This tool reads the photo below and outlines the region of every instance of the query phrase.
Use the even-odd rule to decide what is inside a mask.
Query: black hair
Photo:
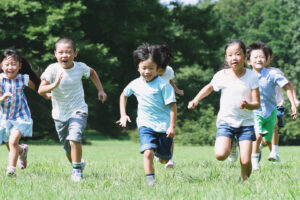
[[[271,47],[268,45],[264,43],[264,48],[268,51],[268,55],[269,57],[268,58],[272,56],[273,56],[273,52]]]
[[[147,60],[150,59],[154,62],[155,62],[158,67],[161,66],[162,66],[162,58],[161,51],[158,45],[151,45],[147,43],[143,43],[142,45],[138,46],[138,47],[133,53],[134,64],[138,67],[139,63]]]
[[[251,55],[252,51],[257,50],[262,50],[266,58],[266,60],[269,56],[269,51],[266,47],[266,44],[262,42],[254,42],[247,46],[246,50],[247,54],[247,60],[250,60]]]
[[[0,60],[1,64],[3,60],[8,57],[12,57],[22,65],[19,71],[20,74],[28,74],[30,79],[35,85],[35,90],[37,91],[41,82],[40,78],[37,75],[32,69],[31,65],[29,63],[22,55],[22,54],[15,49],[11,48],[7,48],[9,49],[5,49],[1,55]],[[1,71],[2,73],[2,69],[1,67]]]
[[[76,46],[75,42],[71,39],[66,37],[62,38],[60,38],[55,44],[55,49],[56,49],[58,44],[70,44],[74,51],[76,51]]]
[[[161,57],[162,63],[160,67],[159,65],[159,68],[166,69],[167,65],[171,62],[172,62],[174,57],[173,57],[170,47],[169,47],[166,45],[161,45],[159,46],[161,53]]]
[[[226,56],[226,53],[227,49],[230,45],[234,44],[238,44],[239,46],[242,50],[245,56],[246,54],[246,46],[243,41],[242,41],[238,39],[236,39],[229,41],[225,46],[224,50]],[[230,68],[227,62],[226,63],[226,59],[221,67],[223,69],[225,69]]]

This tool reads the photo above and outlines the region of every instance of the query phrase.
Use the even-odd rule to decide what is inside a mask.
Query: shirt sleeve
[[[285,86],[287,83],[288,85],[288,80],[281,74],[279,72],[275,72],[274,75],[274,82],[281,88]]]
[[[166,72],[165,72],[167,77],[169,80],[173,80],[175,77],[174,70],[171,68],[173,67],[167,66]]]
[[[252,77],[250,82],[251,86],[250,84],[251,89],[255,89],[259,87],[259,82],[258,77],[253,73],[255,72],[250,72],[252,73]]]
[[[23,75],[24,79],[24,83],[27,87],[29,82],[30,78],[29,80],[29,75],[27,74],[25,74]]]
[[[125,88],[123,91],[123,92],[126,97],[131,96],[134,92],[133,88],[135,87],[133,87],[134,83],[132,82],[130,82]]]
[[[222,89],[223,85],[222,87],[222,80],[221,73],[225,73],[222,71],[217,72],[215,75],[214,74],[212,81],[211,79],[211,83],[213,87],[214,91],[220,91],[218,90]]]
[[[54,72],[54,67],[55,66],[52,65],[48,66],[44,72],[43,72],[41,76],[41,80],[44,80],[48,82],[49,83],[53,83],[54,81],[54,77],[53,70]]]
[[[85,78],[89,78],[90,76],[90,74],[91,68],[84,63],[80,63],[81,65],[81,67],[84,79]]]
[[[165,105],[169,105],[168,104],[176,102],[176,99],[174,90],[172,86],[168,83],[164,85],[163,84],[162,90],[162,94],[164,101]]]

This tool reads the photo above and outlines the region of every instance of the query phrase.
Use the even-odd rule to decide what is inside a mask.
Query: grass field
[[[26,170],[17,170],[17,178],[7,178],[5,174],[8,154],[4,144],[0,148],[0,174],[1,192],[0,199],[94,199],[220,199],[300,199],[300,147],[279,147],[282,163],[275,165],[267,161],[268,150],[264,148],[261,164],[261,170],[253,173],[248,182],[240,183],[240,167],[239,163],[220,162],[215,159],[213,153],[213,147],[180,146],[175,145],[174,160],[177,168],[170,170],[165,170],[162,164],[155,163],[157,187],[148,188],[144,175],[142,162],[143,158],[138,152],[139,144],[128,141],[106,140],[94,140],[98,137],[92,137],[90,145],[84,145],[83,150],[87,166],[85,172],[85,179],[79,183],[74,183],[70,181],[71,167],[64,155],[61,146],[53,143],[48,144],[36,142],[31,142],[29,148],[29,163]]]

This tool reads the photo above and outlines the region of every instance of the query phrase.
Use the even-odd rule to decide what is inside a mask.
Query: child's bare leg
[[[71,151],[71,161],[75,163],[79,163],[81,162],[82,154],[82,147],[81,143],[75,141],[71,141],[70,139],[69,143],[70,141]]]
[[[144,170],[146,175],[149,174],[154,174],[153,157],[154,159],[154,150],[152,149],[147,149],[149,150],[145,150],[143,154],[144,154]]]
[[[252,169],[251,160],[252,145],[252,141],[248,140],[244,140],[239,142],[240,154],[241,173],[241,176],[242,180],[246,180],[250,177]]]
[[[9,139],[9,166],[17,167],[16,166],[19,154],[22,153],[22,150],[19,145],[19,141],[21,137],[21,134],[19,130],[15,129],[14,128],[11,132]]]
[[[252,154],[256,154],[259,153],[259,144],[260,144],[262,140],[262,136],[259,134],[257,134],[256,137],[256,141],[253,142]]]
[[[231,145],[232,139],[224,136],[220,136],[216,138],[214,150],[216,159],[221,160],[219,161],[224,161],[229,156],[231,149]]]

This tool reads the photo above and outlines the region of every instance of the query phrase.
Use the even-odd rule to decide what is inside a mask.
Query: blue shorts
[[[64,149],[67,154],[71,154],[71,149],[69,141],[73,141],[81,143],[82,141],[82,134],[86,126],[87,120],[87,113],[81,112],[82,111],[77,111],[72,114],[72,115],[70,119],[64,122],[59,120],[54,120],[55,124],[55,127],[60,141],[63,146]]]
[[[285,108],[282,106],[277,106],[277,116],[278,122],[277,124],[279,128],[280,128],[284,127],[284,124],[283,117],[285,113]]]
[[[237,128],[231,127],[230,125],[226,124],[220,124],[217,129],[217,133],[216,137],[223,136],[227,137],[232,139],[235,135],[236,136],[238,141],[248,140],[255,141],[256,139],[255,131],[253,126],[244,126]]]
[[[166,133],[160,133],[153,131],[155,130],[143,126],[139,128],[140,144],[141,146],[139,151],[142,153],[146,150],[150,149],[154,149],[155,153],[155,156],[165,160],[168,160],[172,158],[171,147],[173,142],[173,138],[168,138],[166,137]]]

